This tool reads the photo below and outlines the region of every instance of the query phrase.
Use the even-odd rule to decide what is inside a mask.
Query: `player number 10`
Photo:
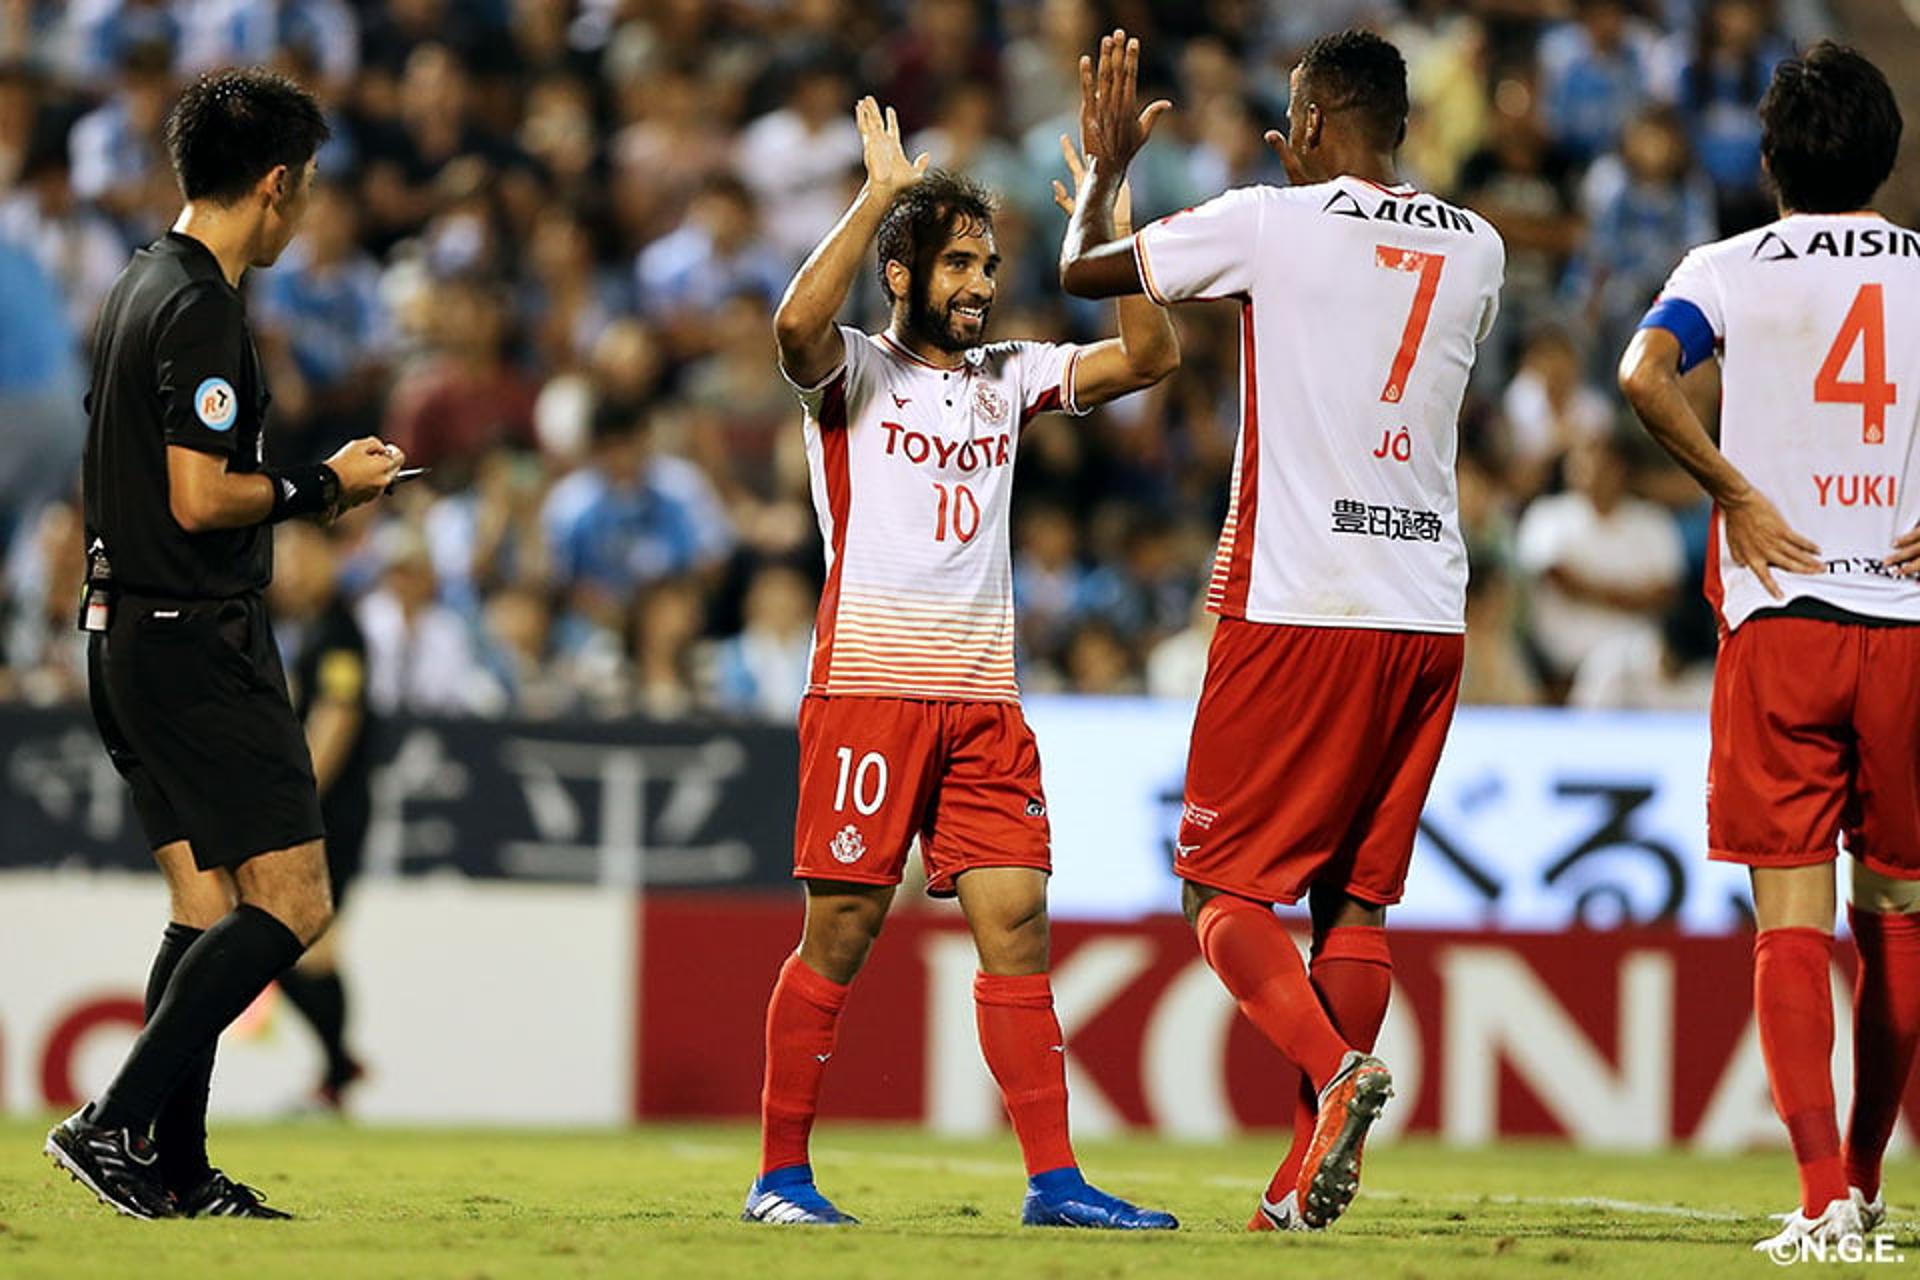
[[[845,811],[850,791],[854,809],[864,817],[876,814],[884,802],[888,781],[887,761],[879,752],[868,752],[860,757],[856,766],[852,747],[838,747],[839,770],[834,807],[835,812]]]
[[[962,543],[969,543],[977,535],[982,515],[980,505],[971,490],[964,484],[947,485],[936,481],[933,485],[937,494],[937,508],[935,541],[947,542],[950,530],[953,537]]]

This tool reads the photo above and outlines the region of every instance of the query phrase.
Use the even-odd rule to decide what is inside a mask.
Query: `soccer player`
[[[46,1154],[107,1204],[129,1217],[288,1217],[209,1164],[204,1126],[218,1035],[324,931],[331,914],[321,812],[308,748],[291,707],[262,596],[272,569],[272,524],[294,517],[326,517],[379,496],[397,478],[401,452],[369,437],[349,443],[324,463],[274,467],[263,456],[267,390],[239,288],[247,268],[271,266],[298,228],[326,124],[314,99],[288,80],[259,70],[228,70],[204,75],[186,89],[168,117],[165,136],[186,203],[171,232],[135,254],[104,301],[96,332],[82,483],[90,565],[81,624],[90,634],[89,669],[93,715],[170,890],[172,916],[148,980],[145,1027],[106,1092],[49,1133]]]
[[[1016,683],[1008,534],[1012,466],[1024,424],[1043,411],[1078,412],[1159,381],[1178,365],[1177,343],[1166,315],[1144,299],[1120,305],[1118,338],[1086,346],[985,341],[999,263],[990,197],[969,181],[905,158],[894,113],[865,98],[856,107],[867,179],[853,204],[798,271],[774,318],[782,368],[802,399],[814,504],[826,546],[828,576],[817,614],[810,684],[799,718],[801,757],[794,874],[806,883],[806,914],[799,948],[782,967],[767,1010],[762,1169],[747,1198],[744,1218],[777,1223],[851,1223],[814,1185],[807,1144],[841,1009],[889,910],[909,846],[918,836],[931,895],[959,898],[980,954],[975,990],[981,1050],[1002,1091],[1030,1178],[1022,1219],[1029,1225],[1172,1229],[1175,1218],[1112,1198],[1083,1179],[1069,1139],[1063,1041],[1047,976],[1049,831],[1035,741],[1021,713]],[[834,324],[876,235],[881,282],[893,312],[878,335]]]
[[[1271,1182],[1249,1229],[1321,1228],[1343,1212],[1356,1190],[1364,1135],[1392,1090],[1387,1068],[1370,1053],[1391,989],[1384,909],[1400,898],[1423,803],[1451,720],[1462,665],[1466,564],[1453,477],[1459,409],[1476,350],[1495,317],[1505,249],[1488,222],[1398,181],[1394,159],[1409,113],[1405,64],[1393,46],[1372,33],[1349,31],[1313,42],[1291,74],[1287,135],[1268,132],[1292,185],[1242,187],[1120,237],[1109,220],[1128,159],[1164,104],[1134,112],[1139,44],[1118,31],[1103,40],[1097,69],[1082,60],[1083,132],[1090,161],[1061,253],[1062,285],[1081,297],[1146,295],[1164,303],[1231,297],[1241,302],[1243,409],[1232,494],[1210,581],[1209,606],[1219,616],[1192,736],[1175,866],[1201,951],[1248,1017],[1303,1073],[1292,1147]],[[1315,939],[1310,970],[1272,907],[1309,898]]]
[[[320,797],[330,889],[336,921],[362,865],[363,848],[371,817],[371,743],[376,728],[369,703],[366,642],[341,584],[334,548],[327,534],[311,524],[296,521],[281,531],[276,548],[275,575],[270,594],[282,649],[292,655],[290,689],[294,710],[305,731]],[[312,1102],[320,1111],[341,1113],[346,1092],[365,1072],[346,1045],[349,999],[339,966],[339,930],[336,923],[278,980],[282,993],[314,1030],[326,1060]]]
[[[1709,857],[1749,866],[1756,914],[1754,1009],[1775,1106],[1787,1128],[1800,1173],[1800,1204],[1764,1249],[1858,1236],[1884,1217],[1880,1165],[1920,1040],[1920,590],[1920,464],[1920,237],[1868,207],[1893,166],[1903,122],[1885,77],[1859,53],[1825,41],[1777,68],[1760,106],[1763,160],[1777,193],[1780,220],[1687,254],[1622,357],[1619,383],[1649,431],[1715,500],[1714,543],[1705,583],[1723,628],[1714,688],[1707,809]],[[1842,1144],[1830,1078],[1834,1014],[1830,983],[1837,843],[1842,837],[1853,864],[1849,920],[1857,943],[1853,1112]],[[1718,446],[1690,400],[1681,376],[1720,357]]]

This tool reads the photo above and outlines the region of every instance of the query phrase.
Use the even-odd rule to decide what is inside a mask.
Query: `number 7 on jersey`
[[[1401,401],[1429,319],[1445,260],[1445,254],[1381,245],[1375,245],[1375,263],[1378,267],[1418,274],[1418,280],[1399,347],[1395,355],[1380,399],[1391,405]]]

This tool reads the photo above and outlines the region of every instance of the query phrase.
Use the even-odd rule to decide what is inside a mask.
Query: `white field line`
[[[1417,1193],[1368,1186],[1359,1195],[1369,1199],[1563,1208],[1590,1208],[1614,1212],[1717,1222],[1759,1221],[1762,1215],[1590,1196],[1563,1197],[1453,1193]],[[1024,1167],[1016,1162],[865,1151],[827,1146],[815,1148],[816,1155],[830,1159],[859,1160],[895,1168],[934,1172],[951,1171],[975,1176],[1016,1178],[1024,1175]],[[1159,1170],[1101,1168],[1102,1179],[1118,1183],[1200,1183],[1214,1188],[1257,1191],[1247,1179],[1213,1175],[1196,1178]],[[667,1145],[670,1153],[681,1158],[702,1161],[751,1160],[751,1147],[677,1140]]]

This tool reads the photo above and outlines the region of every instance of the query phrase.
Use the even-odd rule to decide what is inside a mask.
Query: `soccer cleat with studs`
[[[1391,1074],[1379,1059],[1350,1049],[1340,1069],[1319,1093],[1316,1126],[1297,1187],[1301,1221],[1309,1228],[1321,1229],[1341,1217],[1357,1193],[1365,1135],[1393,1093]]]
[[[144,1219],[154,1219],[178,1216],[176,1202],[159,1177],[158,1154],[151,1142],[127,1129],[107,1129],[93,1123],[91,1102],[50,1131],[43,1150],[52,1162],[121,1215]]]
[[[1277,1203],[1269,1200],[1263,1195],[1255,1212],[1247,1226],[1248,1232],[1276,1231],[1291,1232],[1306,1232],[1320,1229],[1308,1226],[1299,1214],[1297,1189],[1290,1189]]]
[[[1861,1219],[1861,1228],[1863,1232],[1873,1232],[1885,1221],[1887,1211],[1882,1192],[1877,1192],[1870,1200],[1861,1188],[1856,1186],[1849,1189],[1850,1197],[1853,1201]]]
[[[1088,1184],[1077,1168],[1071,1166],[1031,1176],[1022,1212],[1022,1223],[1027,1226],[1092,1228],[1114,1230],[1172,1230],[1179,1226],[1176,1217],[1163,1211],[1141,1208]]]
[[[200,1185],[176,1197],[180,1215],[191,1218],[247,1218],[267,1220],[290,1220],[293,1215],[265,1204],[265,1195],[256,1189],[232,1179],[215,1168]]]
[[[1788,1214],[1774,1216],[1784,1224],[1778,1233],[1755,1244],[1753,1250],[1770,1254],[1776,1262],[1789,1263],[1801,1260],[1804,1250],[1811,1246],[1831,1248],[1863,1239],[1866,1231],[1859,1206],[1851,1195],[1830,1202],[1818,1216],[1809,1218],[1800,1208]]]
[[[841,1211],[817,1190],[809,1164],[801,1164],[770,1171],[761,1175],[750,1188],[742,1214],[742,1221],[789,1225],[835,1226],[858,1225],[858,1219]]]

